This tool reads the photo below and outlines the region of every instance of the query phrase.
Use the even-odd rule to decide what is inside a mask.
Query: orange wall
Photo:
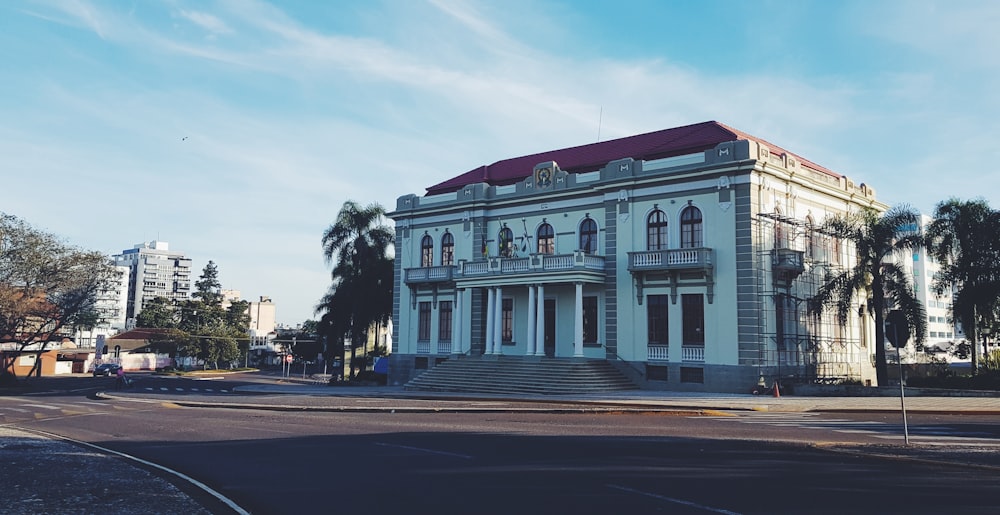
[[[24,377],[32,370],[34,363],[35,353],[25,353],[19,356],[7,351],[4,355],[5,365],[12,361],[14,365],[13,370],[16,376],[20,377]],[[41,354],[41,374],[44,376],[50,376],[55,374],[55,365],[57,358],[58,352],[54,350],[50,350]]]

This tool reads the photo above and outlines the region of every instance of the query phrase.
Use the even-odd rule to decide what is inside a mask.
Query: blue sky
[[[210,259],[218,264],[223,287],[240,290],[248,300],[267,294],[278,304],[278,321],[293,325],[313,316],[313,308],[330,283],[319,240],[346,199],[394,208],[396,198],[501,159],[714,119],[775,143],[810,160],[874,187],[880,200],[930,212],[941,200],[983,198],[1000,209],[1000,146],[995,142],[1000,116],[1000,3],[987,1],[672,1],[668,0],[562,1],[389,0],[383,1],[42,0],[0,3],[0,209],[82,247],[111,254],[157,238],[192,257],[198,274]]]

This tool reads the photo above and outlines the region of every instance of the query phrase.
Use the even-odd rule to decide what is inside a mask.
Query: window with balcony
[[[702,294],[682,294],[682,323],[683,345],[688,345],[703,346],[705,341],[704,312],[704,303]]]
[[[554,231],[551,225],[547,223],[543,223],[538,229],[537,234],[537,240],[538,244],[537,248],[537,252],[541,254],[554,254]]]
[[[693,206],[689,206],[681,212],[681,240],[680,248],[697,248],[704,247],[702,215],[700,209]]]
[[[441,266],[449,266],[454,264],[454,250],[455,244],[453,235],[449,232],[445,232],[442,237],[441,256]]]
[[[597,232],[597,223],[589,217],[584,219],[580,226],[579,231],[580,244],[578,248],[588,254],[596,254],[598,245]]]
[[[453,309],[451,301],[441,301],[439,304],[439,329],[438,342],[450,342],[452,339],[452,323]]]
[[[666,216],[663,211],[656,209],[647,217],[647,250],[667,250],[667,231],[668,225]]]
[[[429,235],[424,235],[421,242],[421,267],[428,267],[433,266],[433,252],[434,246],[432,237]]]
[[[508,298],[502,300],[502,325],[501,338],[503,343],[513,343],[513,299]]]
[[[498,234],[498,252],[501,257],[511,257],[513,254],[513,231],[505,226],[501,230]]]
[[[584,296],[583,299],[583,343],[598,343],[598,298],[595,296]]]
[[[647,308],[648,343],[665,345],[669,343],[668,334],[668,313],[669,297],[666,295],[648,295],[646,304]]]
[[[418,341],[428,342],[430,341],[431,327],[431,302],[420,302],[418,306]]]

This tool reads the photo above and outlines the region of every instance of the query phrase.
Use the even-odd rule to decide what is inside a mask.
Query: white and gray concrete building
[[[192,260],[179,251],[170,251],[168,242],[152,241],[147,243],[142,243],[113,256],[114,265],[128,267],[129,274],[127,303],[125,317],[132,322],[152,298],[163,297],[176,301],[189,300],[191,292],[191,276]]]
[[[507,159],[475,169],[428,188],[425,195],[402,195],[390,215],[396,226],[394,310],[390,384],[401,384],[443,360],[459,357],[517,356],[526,359],[589,359],[609,361],[649,389],[747,392],[763,377],[769,382],[775,378],[874,383],[874,330],[861,302],[845,325],[833,313],[811,316],[806,308],[827,275],[852,263],[853,253],[847,244],[817,230],[826,216],[866,208],[885,210],[872,189],[770,143],[717,122],[707,122],[635,136]]]

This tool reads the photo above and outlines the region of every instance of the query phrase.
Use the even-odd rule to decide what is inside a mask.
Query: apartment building
[[[138,244],[112,257],[116,266],[128,267],[129,273],[125,316],[129,323],[129,327],[134,326],[134,319],[151,300],[157,297],[164,297],[176,301],[189,300],[191,293],[191,284],[192,260],[179,251],[170,251],[168,242],[154,241]]]

